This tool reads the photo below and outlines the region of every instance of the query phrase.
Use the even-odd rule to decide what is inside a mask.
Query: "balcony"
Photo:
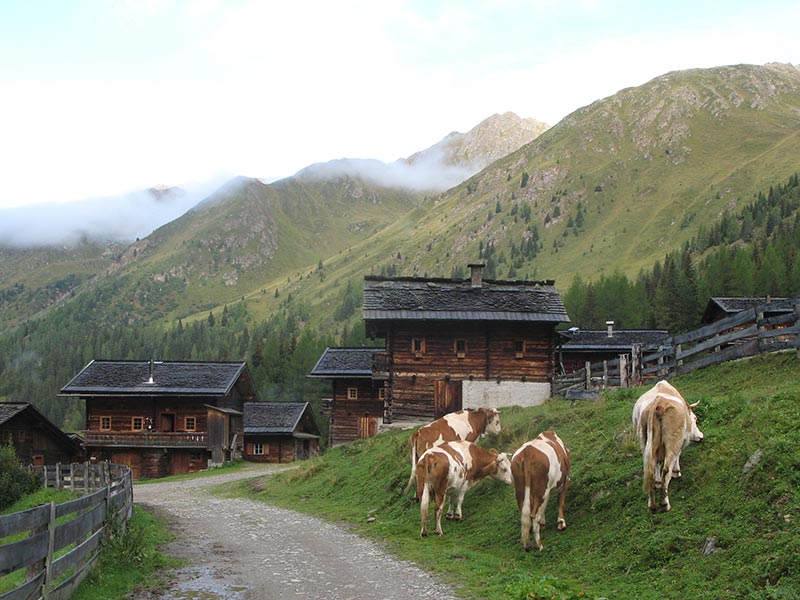
[[[160,432],[144,431],[140,432],[130,431],[108,431],[86,430],[81,432],[84,439],[84,445],[88,447],[143,447],[166,448],[208,448],[208,434],[204,432]]]

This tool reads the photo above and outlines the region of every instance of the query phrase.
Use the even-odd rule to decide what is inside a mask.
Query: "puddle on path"
[[[248,588],[229,584],[211,569],[197,568],[186,568],[175,571],[175,581],[168,592],[161,596],[158,600],[244,600],[244,594]]]

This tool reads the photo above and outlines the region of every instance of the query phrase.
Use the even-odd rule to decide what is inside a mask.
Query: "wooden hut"
[[[319,454],[320,431],[308,403],[282,402],[247,402],[244,407],[244,459],[249,461],[282,463],[305,459]]]
[[[613,328],[613,323],[609,322],[606,330],[582,330],[575,328],[565,331],[559,331],[558,359],[561,372],[570,373],[584,368],[586,362],[594,363],[619,359],[620,355],[625,355],[629,366],[641,356],[641,351],[656,351],[660,345],[668,343],[670,333],[666,330],[617,330]]]
[[[31,403],[3,402],[0,406],[0,444],[13,446],[19,461],[24,465],[52,465],[58,463],[66,463],[84,460],[80,441],[66,434],[37,410]]]
[[[330,379],[332,386],[332,397],[329,403],[330,426],[328,443],[332,446],[338,444],[371,437],[377,434],[379,426],[384,422],[386,393],[385,379],[379,375],[386,370],[375,362],[384,356],[383,348],[329,348],[324,352],[310,373],[309,377]]]

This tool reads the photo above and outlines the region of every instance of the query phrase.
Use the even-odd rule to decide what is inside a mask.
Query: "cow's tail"
[[[403,495],[408,493],[415,479],[416,475],[417,452],[416,451],[416,437],[412,435],[410,439],[411,472],[409,479],[403,491]]]
[[[662,443],[662,419],[664,411],[664,407],[656,400],[653,404],[648,414],[647,425],[647,439],[643,454],[644,463],[643,486],[644,490],[649,492],[654,486],[655,468],[657,461],[658,450]]]
[[[521,533],[521,540],[525,550],[530,550],[530,536],[532,523],[531,514],[531,486],[532,486],[529,467],[523,459],[522,466],[524,477],[523,501],[520,509]]]

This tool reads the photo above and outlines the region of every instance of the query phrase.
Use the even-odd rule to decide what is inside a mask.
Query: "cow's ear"
[[[693,403],[688,405],[689,407],[693,409],[697,407],[700,403],[700,401]]]

